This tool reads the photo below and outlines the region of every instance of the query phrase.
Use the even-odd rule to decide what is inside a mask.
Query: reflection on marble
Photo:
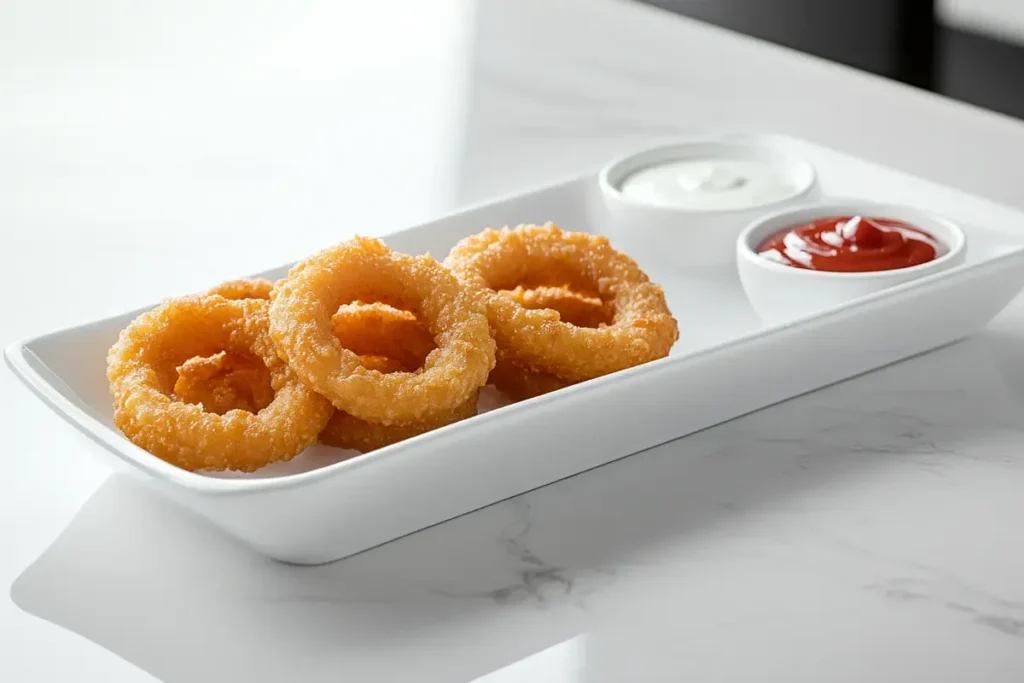
[[[126,478],[114,478],[99,490],[55,544],[16,581],[12,595],[21,609],[80,633],[166,681],[275,680],[301,672],[302,680],[469,681],[581,637],[584,680],[860,680],[1009,681],[1024,677],[1024,554],[1016,552],[1015,520],[1024,516],[1021,404],[1008,393],[985,335],[701,432],[407,537],[332,565],[307,568],[284,566],[254,555]],[[502,680],[545,680],[533,675]]]

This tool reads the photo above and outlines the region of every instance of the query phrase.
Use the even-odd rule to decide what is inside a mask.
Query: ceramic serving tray
[[[339,559],[472,510],[821,387],[969,336],[985,326],[1024,287],[1024,215],[981,199],[797,139],[763,135],[763,139],[813,164],[822,196],[854,197],[921,207],[958,222],[967,236],[967,254],[963,264],[781,324],[766,324],[753,312],[734,268],[688,268],[637,258],[653,279],[663,286],[682,335],[668,358],[508,406],[485,391],[478,416],[363,456],[315,446],[291,462],[273,465],[250,475],[193,473],[171,466],[132,444],[113,427],[111,399],[105,375],[105,353],[137,311],[15,343],[6,350],[6,360],[26,385],[61,417],[73,424],[110,463],[140,475],[157,491],[186,506],[262,554],[290,563],[315,564]],[[489,202],[383,238],[394,250],[443,256],[457,241],[486,227],[553,221],[565,229],[605,233],[607,219],[596,172],[537,190]],[[286,265],[254,276],[276,278],[287,274]]]

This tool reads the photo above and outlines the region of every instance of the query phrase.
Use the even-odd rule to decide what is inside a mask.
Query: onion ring
[[[653,283],[631,258],[613,249],[606,238],[589,234],[563,231],[551,223],[541,226],[520,226],[514,229],[487,230],[461,241],[452,249],[445,263],[463,282],[484,294],[497,344],[518,366],[551,374],[572,381],[583,381],[665,357],[678,338],[678,325],[668,309],[662,289]],[[517,286],[534,287],[545,285],[566,286],[577,291],[596,290],[612,310],[612,323],[596,329],[576,326],[558,319],[558,314],[546,309],[529,309],[497,291]]]
[[[255,300],[230,300],[216,295],[175,298],[133,320],[124,330],[108,354],[108,378],[114,399],[114,424],[132,442],[156,456],[186,470],[225,470],[254,471],[274,461],[290,459],[314,442],[332,414],[330,403],[305,386],[277,355],[269,334],[268,303]],[[176,368],[194,356],[209,357],[221,351],[259,358],[269,370],[274,396],[270,404],[256,414],[234,409],[221,416],[205,411],[199,406],[174,400],[170,395],[176,380]]]
[[[251,280],[236,280],[228,281],[208,290],[207,294],[222,296],[229,299],[236,300],[253,299],[270,300],[275,283],[264,279],[255,279]]]
[[[257,413],[271,403],[274,394],[269,371],[260,361],[238,354],[223,351],[215,355],[207,357],[192,357],[177,368],[178,377],[173,389],[173,395],[183,402],[200,405],[205,411],[221,415],[236,409]]]
[[[287,278],[277,284],[270,311],[270,331],[279,353],[302,380],[333,403],[336,408],[364,420],[389,425],[416,421],[431,413],[454,409],[469,400],[484,383],[494,364],[495,343],[491,337],[484,303],[479,297],[462,286],[454,276],[429,256],[412,257],[394,252],[377,239],[357,238],[326,250],[292,268]],[[332,315],[343,302],[385,300],[416,314],[434,338],[437,347],[428,355],[422,369],[414,373],[404,372],[385,374],[362,367],[357,354],[342,346],[332,330]]]

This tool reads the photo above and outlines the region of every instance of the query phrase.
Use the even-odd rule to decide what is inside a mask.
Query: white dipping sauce
[[[759,160],[722,158],[718,159],[686,159],[650,166],[628,175],[620,185],[621,192],[629,198],[654,205],[697,211],[741,210],[778,202],[794,197],[806,188],[786,167]]]

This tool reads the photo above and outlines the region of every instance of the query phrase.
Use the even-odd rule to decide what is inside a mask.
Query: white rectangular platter
[[[1024,287],[1024,216],[1007,208],[797,139],[775,136],[773,140],[816,166],[824,194],[919,206],[961,222],[969,238],[965,264],[781,326],[766,326],[752,311],[732,270],[674,270],[640,262],[666,291],[670,307],[680,323],[681,338],[668,358],[526,401],[483,412],[473,418],[369,454],[342,460],[315,447],[290,463],[268,467],[252,475],[225,477],[184,471],[159,460],[125,439],[111,424],[111,401],[105,376],[105,355],[120,331],[139,311],[19,342],[6,349],[7,361],[24,383],[118,467],[139,474],[158,491],[193,510],[259,552],[282,561],[311,565],[339,559],[461,514],[838,381],[969,336],[985,326]],[[459,239],[489,226],[552,221],[567,229],[602,233],[602,218],[595,173],[553,186],[481,205],[384,238],[394,250],[443,256]],[[257,276],[275,278],[286,274],[288,265]]]

